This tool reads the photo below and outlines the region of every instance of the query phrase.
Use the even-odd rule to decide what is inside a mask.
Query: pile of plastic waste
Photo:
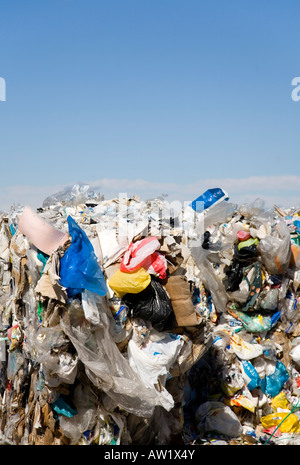
[[[300,435],[300,208],[265,210],[261,201],[239,206],[231,203],[223,189],[211,189],[187,205],[158,198],[146,201],[125,196],[108,200],[90,191],[88,186],[76,186],[69,190],[50,196],[35,212],[29,207],[14,207],[0,215],[0,440],[5,444],[64,445],[120,445],[299,444]]]

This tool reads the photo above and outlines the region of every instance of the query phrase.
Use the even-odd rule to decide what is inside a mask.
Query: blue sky
[[[150,197],[164,193],[180,200],[193,200],[209,187],[224,187],[231,199],[239,203],[260,197],[270,203],[285,204],[300,202],[300,157],[299,148],[300,102],[292,99],[292,79],[300,75],[300,3],[296,0],[61,0],[2,0],[0,7],[0,75],[6,82],[6,101],[0,101],[0,209],[17,202],[37,207],[47,195],[77,183],[85,183],[109,197],[120,192]]]

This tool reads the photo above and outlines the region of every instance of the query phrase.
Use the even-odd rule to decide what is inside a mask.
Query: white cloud
[[[141,179],[130,180],[130,179],[105,178],[95,181],[80,183],[89,185],[91,189],[104,195],[106,199],[118,197],[120,193],[125,193],[129,196],[138,195],[143,199],[157,197],[165,194],[170,201],[177,200],[184,202],[193,200],[209,188],[220,187],[228,193],[231,201],[235,203],[250,203],[257,198],[262,199],[267,207],[275,204],[282,206],[300,206],[300,176],[288,175],[280,176],[258,176],[238,179],[232,178],[217,179],[212,177],[188,184],[179,184],[171,182],[154,182]],[[35,186],[23,185],[3,187],[0,192],[0,210],[11,208],[12,204],[28,205],[34,208],[40,207],[46,197],[66,189],[69,185]]]
[[[34,208],[40,207],[43,201],[47,196],[52,194],[65,188],[66,187],[61,185],[43,186],[17,185],[15,186],[10,186],[2,187],[0,191],[0,211],[10,209],[10,207],[19,205],[22,206],[28,205]]]
[[[220,187],[228,193],[231,201],[238,203],[253,202],[256,198],[260,198],[265,201],[266,205],[272,206],[274,203],[287,206],[296,205],[300,205],[300,176],[286,175],[280,176],[260,176],[236,179],[232,178],[216,179],[218,178],[209,178],[188,184],[179,184],[168,182],[153,182],[140,179],[136,180],[120,179],[104,179],[90,183],[91,188],[102,191],[108,199],[109,194],[118,195],[119,192],[124,192],[130,195],[136,194],[145,197],[150,197],[168,194],[168,198],[172,200],[188,201],[192,201],[209,188]]]

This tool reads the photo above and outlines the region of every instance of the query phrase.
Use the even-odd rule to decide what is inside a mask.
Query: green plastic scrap
[[[273,327],[277,320],[281,312],[277,312],[270,317],[266,317],[259,314],[254,316],[250,316],[243,312],[238,310],[234,310],[230,313],[240,321],[243,325],[246,331],[252,332],[256,332],[269,331]]]
[[[37,314],[40,322],[42,321],[43,313],[43,305],[41,301],[38,302],[38,307]]]
[[[258,238],[250,238],[250,239],[243,241],[239,242],[238,246],[238,250],[240,250],[245,247],[249,247],[253,245],[258,245],[259,241]]]
[[[77,412],[76,408],[71,407],[64,399],[60,396],[56,401],[52,403],[52,407],[54,411],[58,414],[63,415],[70,418],[71,417],[75,416],[79,412]]]
[[[49,255],[48,255],[43,252],[39,250],[38,249],[37,256],[38,259],[41,263],[42,261],[43,267],[42,266],[41,276],[42,274],[44,269],[47,262],[49,258]]]

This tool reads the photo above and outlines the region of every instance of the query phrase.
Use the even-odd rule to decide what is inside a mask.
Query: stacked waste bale
[[[194,247],[193,253],[205,286],[210,289],[217,313],[214,331],[214,340],[208,357],[192,369],[189,377],[191,394],[187,411],[193,412],[192,419],[186,426],[186,436],[198,443],[253,444],[297,444],[300,438],[299,409],[299,350],[300,311],[298,223],[300,210],[294,207],[284,212],[277,207],[266,211],[259,200],[255,204],[238,206],[226,221],[210,221],[209,216],[215,213],[214,209],[206,212],[207,219],[202,250]],[[201,373],[213,380],[209,389],[199,381]],[[224,202],[219,208],[220,212],[228,208]]]
[[[79,201],[47,203],[36,212],[28,207],[2,214],[1,223],[1,403],[1,434],[3,443],[19,444],[167,444],[178,438],[182,442],[184,386],[188,371],[201,357],[207,349],[209,340],[203,321],[192,302],[192,283],[185,275],[191,255],[178,236],[149,236],[148,226],[137,224],[135,210],[130,222],[130,209],[145,208],[145,204],[136,199],[127,199],[125,218],[114,210],[119,208],[119,200],[104,201],[87,196]],[[138,246],[144,254],[133,272],[130,268]],[[122,219],[132,227],[124,234]],[[171,277],[177,270],[179,279],[172,282]]]
[[[84,188],[75,185],[72,190],[49,197],[37,211],[23,206],[1,214],[0,245],[1,372],[0,383],[0,430],[3,444],[209,444],[218,442],[223,444],[297,443],[299,435],[300,306],[299,213],[297,209],[282,212],[278,207],[266,211],[258,201],[252,205],[233,206],[226,195],[200,209],[196,201],[184,208],[171,206],[163,199],[143,201],[137,197],[106,200]],[[215,196],[219,190],[209,192]]]

